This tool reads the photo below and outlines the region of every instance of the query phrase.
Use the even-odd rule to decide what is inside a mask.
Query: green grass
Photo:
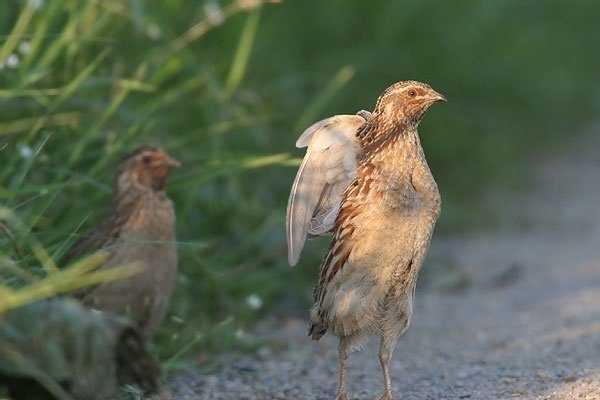
[[[372,108],[379,92],[397,79],[417,79],[429,82],[449,98],[448,104],[430,111],[421,128],[425,150],[443,193],[444,210],[439,232],[443,234],[486,224],[494,215],[479,206],[478,194],[494,185],[524,181],[519,161],[534,152],[561,147],[593,121],[600,108],[600,91],[595,83],[600,62],[594,39],[600,33],[595,16],[600,8],[594,1],[546,1],[501,0],[497,2],[373,1],[289,1],[277,4],[233,0],[222,4],[185,0],[117,0],[89,1],[48,0],[35,2],[4,1],[0,7],[0,206],[6,212],[0,219],[0,271],[7,287],[27,290],[64,266],[54,264],[79,234],[99,220],[109,205],[111,175],[120,156],[142,144],[160,144],[185,164],[172,178],[168,191],[176,203],[181,272],[171,314],[159,338],[157,350],[168,367],[177,367],[186,356],[252,348],[255,341],[242,333],[249,325],[271,312],[289,313],[307,306],[322,244],[311,245],[302,266],[292,271],[286,265],[283,223],[288,191],[300,154],[292,145],[302,129],[315,120],[333,114]]]
[[[217,72],[212,61],[192,62],[196,52],[188,48],[203,37],[192,27],[205,26],[204,35],[223,28],[209,24],[200,6],[176,33],[159,24],[141,2],[136,6],[123,2],[76,2],[48,1],[41,7],[3,7],[2,20],[9,21],[0,54],[3,63],[0,120],[0,202],[7,210],[0,239],[3,269],[8,286],[24,286],[23,290],[9,294],[32,300],[68,290],[55,263],[81,232],[95,223],[108,209],[113,168],[122,155],[142,143],[159,143],[185,162],[185,167],[173,177],[169,190],[176,202],[179,220],[178,233],[182,272],[172,316],[161,338],[161,354],[174,366],[178,355],[192,343],[198,348],[218,348],[223,338],[230,338],[225,350],[235,344],[234,332],[257,315],[243,300],[254,293],[267,301],[281,285],[261,284],[270,279],[283,250],[281,240],[261,242],[279,228],[281,215],[277,198],[269,198],[269,182],[250,184],[268,168],[280,168],[282,173],[297,163],[292,155],[264,148],[270,134],[269,117],[260,111],[261,99],[244,98],[238,89],[245,76],[260,18],[259,2],[247,10],[235,2],[224,8],[223,19],[234,18],[242,26],[238,48],[223,55],[231,64]],[[40,284],[62,283],[53,290],[40,291]],[[13,276],[22,271],[32,276],[30,282]],[[164,2],[166,9],[175,3]]]

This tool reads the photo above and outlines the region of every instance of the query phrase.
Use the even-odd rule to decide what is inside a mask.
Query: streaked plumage
[[[356,176],[357,157],[360,150],[359,142],[355,132],[365,123],[365,119],[356,115],[339,115],[317,122],[307,129],[295,143],[298,148],[308,147],[307,151],[292,187],[287,213],[287,234],[290,265],[296,265],[305,242],[308,235],[321,235],[330,231],[334,226],[339,209],[340,199],[345,189]]]
[[[328,253],[322,262],[312,310],[310,334],[317,340],[328,330],[340,337],[340,370],[338,399],[345,399],[345,361],[349,350],[369,335],[381,336],[380,358],[384,375],[384,399],[392,399],[389,375],[389,362],[397,339],[409,325],[417,276],[426,253],[440,209],[441,201],[437,186],[427,164],[419,139],[417,127],[426,110],[434,103],[446,99],[427,85],[412,80],[392,84],[379,99],[371,116],[362,112],[360,116],[336,116],[314,124],[303,133],[298,142],[298,146],[308,145],[307,152],[295,180],[289,202],[287,224],[289,260],[292,266],[297,262],[307,235],[333,233],[333,238]]]
[[[160,149],[152,147],[142,147],[126,158],[121,164],[115,176],[112,210],[109,216],[96,228],[77,242],[64,259],[65,264],[72,260],[101,249],[107,250],[111,256],[101,268],[135,264],[143,266],[143,271],[128,278],[99,285],[78,295],[83,304],[91,308],[128,316],[139,325],[140,329],[146,338],[150,338],[163,320],[175,283],[177,272],[177,256],[175,240],[175,217],[173,205],[164,190],[170,169],[180,164]]]

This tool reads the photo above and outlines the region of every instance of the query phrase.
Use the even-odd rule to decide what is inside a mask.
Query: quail
[[[372,113],[362,111],[355,115],[338,115],[318,122],[306,129],[297,141],[296,146],[307,150],[293,184],[288,203],[286,226],[289,262],[292,267],[297,263],[308,236],[332,235],[330,247],[321,264],[318,283],[315,287],[309,334],[316,341],[328,331],[339,337],[339,368],[337,400],[347,400],[346,369],[348,353],[370,336],[380,337],[379,359],[383,375],[384,390],[381,400],[393,399],[390,372],[390,363],[397,340],[407,329],[411,320],[416,280],[429,246],[434,227],[441,211],[441,197],[423,152],[417,128],[425,113],[433,103],[447,100],[428,85],[415,81],[400,81],[387,88],[379,98]]]
[[[92,312],[71,299],[52,299],[27,305],[3,314],[0,326],[0,388],[6,387],[13,400],[42,400],[72,398],[80,400],[101,400],[117,398],[120,386],[133,385],[148,395],[159,392],[160,366],[146,349],[145,344],[137,328],[125,319],[111,315]]]
[[[141,267],[142,271],[125,279],[104,283],[76,295],[85,306],[95,309],[129,317],[137,324],[145,339],[150,339],[157,329],[165,316],[169,300],[174,288],[177,274],[177,256],[175,238],[175,218],[173,202],[166,196],[165,187],[170,170],[181,165],[178,161],[172,158],[164,151],[158,148],[146,146],[136,150],[122,161],[114,178],[111,214],[95,228],[75,243],[63,260],[65,264],[75,259],[101,249],[109,252],[109,257],[101,269],[134,264]]]

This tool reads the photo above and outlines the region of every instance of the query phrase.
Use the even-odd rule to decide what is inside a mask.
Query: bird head
[[[400,81],[387,88],[379,98],[375,107],[374,116],[382,118],[393,124],[412,124],[417,125],[431,105],[437,102],[445,102],[446,98],[442,95],[434,90],[427,84],[416,81]]]
[[[116,175],[116,184],[118,192],[129,190],[133,188],[160,191],[164,189],[170,170],[175,167],[179,167],[181,163],[170,156],[160,148],[148,146],[143,146],[133,152],[122,161]]]

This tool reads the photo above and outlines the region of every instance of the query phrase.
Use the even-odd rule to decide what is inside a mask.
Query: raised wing
[[[286,226],[289,265],[294,266],[298,261],[308,235],[324,235],[333,228],[338,212],[343,193],[347,187],[356,176],[357,160],[360,148],[356,135],[357,130],[366,122],[362,115],[339,115],[317,122],[304,131],[295,144],[299,148],[309,146],[294,181],[288,202]]]

